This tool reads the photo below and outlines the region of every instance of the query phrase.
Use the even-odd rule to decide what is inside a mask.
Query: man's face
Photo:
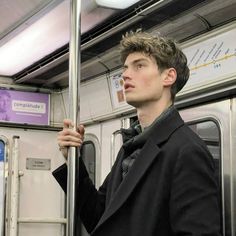
[[[0,95],[0,112],[6,112],[9,108],[10,102],[10,98],[6,95]]]
[[[157,65],[155,59],[142,53],[136,52],[128,55],[124,64],[124,69],[122,74],[124,82],[124,91],[127,103],[137,108],[145,104],[155,102],[159,100],[162,95],[163,89],[163,84],[162,82],[163,78],[162,74],[159,70]]]

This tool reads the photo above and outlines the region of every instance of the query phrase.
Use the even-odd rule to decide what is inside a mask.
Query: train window
[[[83,144],[82,150],[81,151],[81,155],[86,167],[89,174],[90,179],[92,180],[95,185],[95,179],[96,173],[95,169],[96,163],[95,164],[96,153],[95,146],[93,142],[91,141],[85,141]]]
[[[96,177],[96,149],[94,144],[92,141],[88,140],[89,141],[84,141],[81,151],[81,156],[84,162],[88,172],[90,178],[93,182],[95,185]],[[79,232],[78,235],[81,236],[89,236],[89,235],[84,227],[82,223],[80,224],[78,224],[77,232]]]

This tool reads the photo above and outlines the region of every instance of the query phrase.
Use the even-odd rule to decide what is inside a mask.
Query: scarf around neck
[[[141,126],[138,121],[134,122],[134,123],[130,128],[126,129],[121,129],[122,139],[123,137],[123,143],[124,155],[122,163],[122,177],[124,178],[128,173],[137,157],[138,157],[140,153],[142,148],[146,142],[154,126],[161,123],[175,108],[173,105],[162,112],[160,116],[158,116],[150,126],[146,128],[142,131]]]

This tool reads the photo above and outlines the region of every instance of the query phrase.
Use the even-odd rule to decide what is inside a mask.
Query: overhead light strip
[[[125,9],[131,6],[140,1],[141,0],[118,0],[120,1],[114,0],[96,0],[97,5],[100,5],[98,6],[114,9]]]

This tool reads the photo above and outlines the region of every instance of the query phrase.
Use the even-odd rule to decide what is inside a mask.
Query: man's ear
[[[177,77],[177,73],[175,69],[173,68],[169,68],[165,70],[164,73],[163,85],[169,87],[167,86],[172,86],[175,82]]]

